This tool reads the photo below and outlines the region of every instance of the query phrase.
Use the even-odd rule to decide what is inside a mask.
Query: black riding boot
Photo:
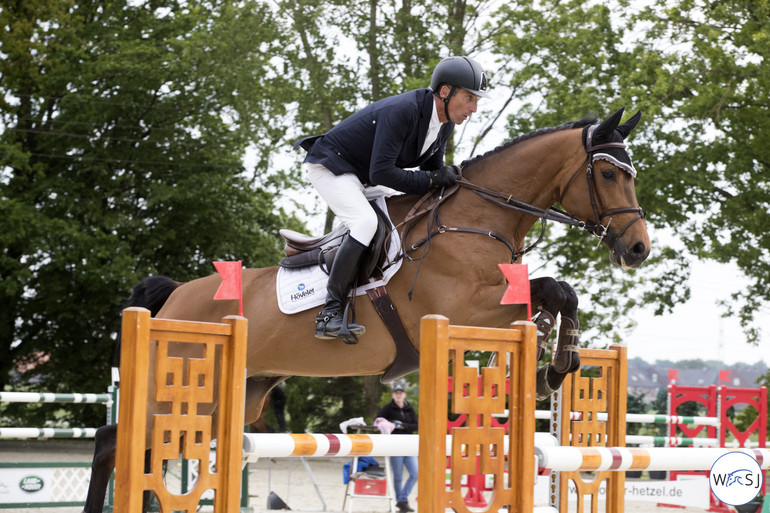
[[[329,276],[326,302],[322,311],[316,318],[316,324],[315,337],[323,339],[332,339],[338,337],[348,344],[354,344],[358,343],[357,337],[365,332],[365,327],[354,323],[348,323],[343,311],[347,298],[357,274],[360,261],[367,248],[348,235],[343,241],[336,253]]]

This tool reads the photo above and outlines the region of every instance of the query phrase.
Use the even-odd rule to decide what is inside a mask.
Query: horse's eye
[[[616,171],[612,169],[606,169],[601,171],[603,178],[609,181],[616,181],[617,177]]]

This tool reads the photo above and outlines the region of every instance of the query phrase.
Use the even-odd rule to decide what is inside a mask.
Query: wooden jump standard
[[[218,512],[238,512],[240,500],[244,407],[247,322],[244,317],[226,316],[222,324],[151,319],[149,310],[134,307],[124,310],[121,349],[121,395],[119,409],[115,479],[115,512],[120,513],[141,512],[143,491],[150,490],[156,495],[161,511],[195,511],[204,491],[214,489],[214,510]],[[187,494],[179,495],[169,492],[163,482],[162,468],[164,460],[176,460],[181,453],[184,459],[199,460],[199,478]],[[209,465],[210,443],[213,438],[217,439],[215,468],[212,473]],[[144,473],[145,451],[152,440],[151,471]],[[215,427],[210,412],[215,404],[221,413]],[[196,357],[179,357],[180,351],[190,352],[190,344],[197,352]],[[146,437],[148,422],[151,429]]]
[[[419,454],[421,471],[418,478],[419,502],[421,511],[442,512],[449,508],[458,513],[470,513],[462,495],[461,482],[463,475],[494,474],[493,495],[486,511],[496,511],[508,506],[511,512],[532,512],[534,499],[533,493],[535,477],[534,456],[535,418],[536,326],[529,322],[516,322],[508,329],[479,328],[450,325],[448,318],[429,314],[421,320],[420,358]],[[466,426],[452,428],[452,451],[446,450],[447,386],[450,369],[453,376],[451,394],[451,414],[467,414]],[[487,367],[480,369],[464,365],[466,351],[496,352],[497,367]],[[507,407],[510,413],[510,423],[507,436],[503,427],[491,427],[489,420],[493,414],[502,414]],[[444,483],[448,456],[451,460],[451,478],[449,486]],[[510,372],[509,387],[506,391],[507,365]],[[506,468],[509,472],[508,482],[503,478]],[[504,448],[506,436],[509,444],[507,454]]]

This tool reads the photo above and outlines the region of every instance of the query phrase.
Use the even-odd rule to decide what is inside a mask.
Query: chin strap
[[[444,104],[445,115],[449,123],[452,121],[450,117],[448,107],[449,101],[456,91],[456,86],[450,86],[450,91],[447,97],[445,98],[440,97],[438,92],[434,93]]]

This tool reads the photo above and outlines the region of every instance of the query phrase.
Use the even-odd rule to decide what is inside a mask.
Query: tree
[[[486,2],[458,2],[451,0],[419,5],[408,1],[398,5],[376,0],[361,0],[353,2],[328,1],[322,2],[279,2],[278,6],[295,36],[295,42],[286,48],[286,74],[305,84],[306,93],[300,96],[297,113],[305,134],[323,133],[362,106],[387,96],[428,85],[433,67],[445,55],[471,53],[463,51],[469,22],[477,16],[477,6]],[[357,379],[357,388],[364,398],[363,409],[356,414],[372,417],[380,407],[380,398],[385,390],[377,375]],[[299,402],[289,403],[292,418],[305,418],[305,412],[300,410]],[[328,232],[332,228],[333,215],[327,210],[325,227]],[[313,378],[292,378],[292,382],[308,383]],[[326,392],[334,395],[336,389],[332,386]]]
[[[646,408],[647,406],[644,399],[644,393],[635,394],[629,393],[627,397],[627,402],[626,409],[627,413],[646,413]],[[637,423],[628,423],[627,428],[627,435],[634,435],[638,434],[641,425]]]
[[[770,172],[770,97],[770,4],[760,1],[712,3],[697,1],[655,2],[630,19],[644,27],[644,33],[636,39],[633,50],[636,70],[620,80],[622,86],[655,115],[645,129],[647,142],[638,156],[656,187],[647,188],[643,194],[652,207],[651,216],[667,226],[696,258],[735,263],[750,281],[747,288],[735,291],[730,300],[725,300],[726,314],[740,317],[749,341],[758,341],[759,328],[753,320],[755,311],[766,310],[770,297],[770,237],[767,232],[770,191],[767,178]]]
[[[494,74],[495,91],[507,91],[509,95],[501,97],[504,110],[487,112],[488,124],[481,133],[489,133],[500,118],[506,119],[506,130],[511,137],[539,128],[589,116],[605,117],[624,105],[628,108],[627,117],[643,106],[628,97],[618,85],[619,78],[631,72],[635,65],[632,54],[624,46],[625,26],[606,5],[551,1],[539,2],[524,1],[500,6],[487,25],[492,47],[501,65]],[[635,270],[620,269],[611,265],[606,256],[607,249],[581,231],[553,225],[547,229],[545,242],[524,259],[531,267],[569,282],[581,297],[580,323],[584,339],[607,344],[621,341],[623,334],[635,326],[628,312],[641,304],[656,303],[662,313],[687,298],[690,291],[680,286],[682,276],[687,274],[687,260],[653,240],[654,252],[642,268]],[[647,185],[646,168],[638,165],[640,173],[637,179],[638,196],[643,209],[651,208],[643,191]],[[636,160],[639,134],[631,133],[630,152]],[[531,241],[539,234],[539,226],[535,226]],[[642,124],[649,119],[645,111]]]
[[[16,388],[34,379],[38,388],[51,391],[105,391],[121,305],[133,285],[150,273],[162,273],[183,281],[213,272],[210,262],[215,259],[242,259],[248,267],[274,264],[279,256],[278,227],[299,224],[274,205],[276,191],[287,184],[284,176],[269,173],[259,165],[252,172],[242,166],[246,148],[264,156],[282,132],[263,120],[284,114],[292,92],[269,59],[283,38],[271,11],[256,1],[234,5],[203,2],[65,2],[46,0],[5,2],[0,17],[2,29],[0,73],[0,111],[5,130],[0,139],[0,265],[2,308],[0,312],[0,389],[8,383],[15,365],[24,362],[36,365],[35,370],[13,378]],[[74,421],[92,424],[104,415],[94,407]]]
[[[361,392],[360,385],[361,381],[360,377],[319,378],[295,377],[286,382],[287,407],[290,412],[288,424],[291,432],[338,432],[340,423],[349,419],[364,416],[360,413],[364,410],[364,396]]]

